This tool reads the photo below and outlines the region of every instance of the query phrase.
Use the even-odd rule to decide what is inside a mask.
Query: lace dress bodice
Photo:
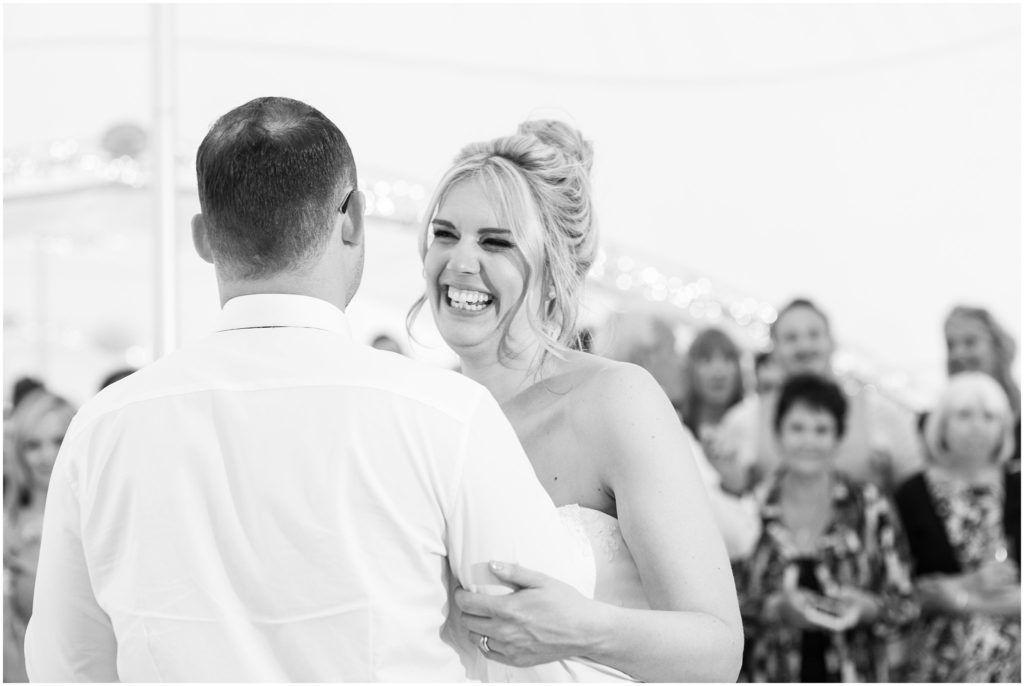
[[[596,572],[595,599],[609,604],[636,609],[650,609],[635,562],[622,536],[617,519],[598,510],[574,505],[562,506],[559,511],[568,526],[576,525],[589,542],[595,559]]]

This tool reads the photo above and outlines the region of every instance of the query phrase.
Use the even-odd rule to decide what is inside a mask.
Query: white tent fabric
[[[866,360],[883,377],[927,397],[943,379],[942,315],[956,302],[988,305],[1015,333],[1020,329],[1021,121],[1020,11],[1014,5],[810,5],[570,4],[422,5],[323,4],[307,5],[184,4],[173,6],[177,152],[185,169],[207,127],[219,114],[252,97],[276,93],[307,100],[341,125],[361,164],[383,177],[429,188],[464,143],[509,132],[524,118],[552,114],[573,120],[596,145],[595,187],[604,240],[635,263],[657,264],[664,275],[705,275],[715,288],[777,305],[792,296],[810,294],[829,312],[848,358]],[[4,10],[4,159],[55,141],[94,141],[114,124],[131,121],[151,131],[151,7],[135,5],[9,5]],[[149,298],[105,303],[101,282],[142,283],[147,275],[153,214],[137,192],[138,210],[124,209],[125,229],[92,227],[122,248],[88,260],[61,240],[91,220],[111,221],[96,205],[106,202],[121,212],[123,198],[88,194],[45,201],[9,200],[8,190],[32,183],[34,171],[5,166],[5,322],[35,318],[33,303],[52,297],[48,315],[76,324],[66,332],[139,327],[108,345],[146,344]],[[368,331],[383,311],[391,322],[405,314],[408,287],[369,280],[362,292]],[[199,305],[188,293],[194,278],[212,287],[212,275],[182,258],[181,335],[195,336],[215,302]],[[31,370],[33,342],[5,346],[6,375]],[[49,265],[47,293],[31,256],[52,253],[64,261]],[[182,197],[177,218],[184,232],[192,206]],[[402,268],[418,278],[417,258],[403,253]]]

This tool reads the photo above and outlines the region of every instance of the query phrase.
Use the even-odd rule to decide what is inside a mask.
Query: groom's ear
[[[363,242],[364,234],[364,218],[365,198],[363,192],[359,190],[353,190],[349,198],[347,209],[341,216],[342,222],[342,241],[347,246],[357,246]]]
[[[208,233],[208,226],[202,214],[197,214],[193,216],[191,223],[193,244],[198,255],[206,262],[212,264],[214,263],[213,254],[210,245]]]

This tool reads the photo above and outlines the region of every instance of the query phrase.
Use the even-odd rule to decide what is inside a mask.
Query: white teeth
[[[488,305],[481,303],[472,304],[459,301],[452,301],[452,308],[469,311],[479,311],[484,309]]]
[[[478,291],[470,290],[464,290],[449,286],[447,294],[454,308],[473,311],[478,311],[483,309],[494,299],[489,294]]]

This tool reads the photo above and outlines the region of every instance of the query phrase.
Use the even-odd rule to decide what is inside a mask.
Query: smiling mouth
[[[445,295],[445,299],[448,305],[454,309],[469,312],[479,312],[490,306],[493,302],[493,297],[489,294],[480,291],[461,289],[449,286]]]

